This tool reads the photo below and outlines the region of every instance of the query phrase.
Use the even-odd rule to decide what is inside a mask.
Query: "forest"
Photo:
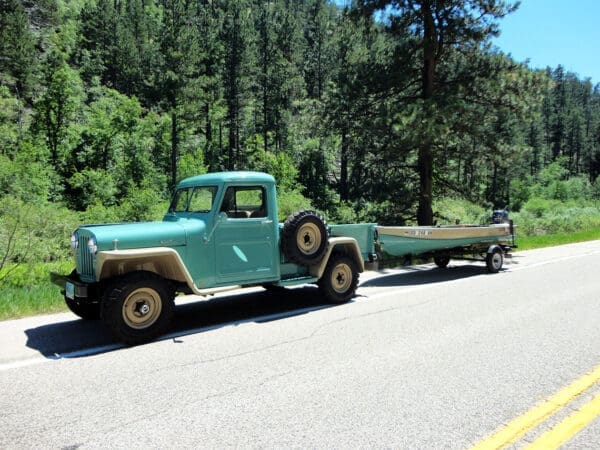
[[[600,85],[560,67],[534,70],[494,47],[490,40],[501,31],[502,19],[519,5],[497,0],[356,0],[343,7],[329,0],[0,0],[0,283],[23,283],[22,263],[57,262],[67,257],[68,238],[78,223],[159,220],[166,210],[172,189],[178,181],[191,175],[224,170],[258,170],[272,173],[278,181],[281,219],[295,210],[310,207],[322,211],[331,222],[374,221],[384,224],[424,224],[484,221],[492,208],[510,207],[522,234],[539,234],[600,228]]]

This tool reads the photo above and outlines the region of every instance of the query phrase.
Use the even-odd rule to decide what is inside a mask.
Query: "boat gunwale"
[[[377,226],[376,229],[380,237],[391,237],[403,239],[444,240],[455,240],[479,238],[510,238],[511,234],[511,229],[510,224],[492,224],[490,225],[451,225],[429,226]]]

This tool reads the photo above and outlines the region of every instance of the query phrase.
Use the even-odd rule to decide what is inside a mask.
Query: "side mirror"
[[[217,217],[217,222],[221,223],[226,221],[228,217],[227,213],[223,212],[220,212]]]

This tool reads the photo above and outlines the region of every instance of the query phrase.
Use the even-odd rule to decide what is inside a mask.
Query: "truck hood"
[[[186,245],[190,234],[203,234],[206,228],[205,223],[201,220],[184,220],[175,222],[151,222],[96,225],[87,225],[79,228],[80,235],[91,236],[95,238],[98,250],[114,250],[116,241],[116,247],[121,250],[128,249],[154,247],[177,247]]]

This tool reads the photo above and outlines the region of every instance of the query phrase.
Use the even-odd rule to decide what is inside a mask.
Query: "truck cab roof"
[[[200,185],[220,185],[226,183],[275,183],[274,177],[268,174],[262,172],[244,171],[231,171],[227,172],[220,172],[212,173],[190,177],[183,180],[176,187],[181,188]]]

